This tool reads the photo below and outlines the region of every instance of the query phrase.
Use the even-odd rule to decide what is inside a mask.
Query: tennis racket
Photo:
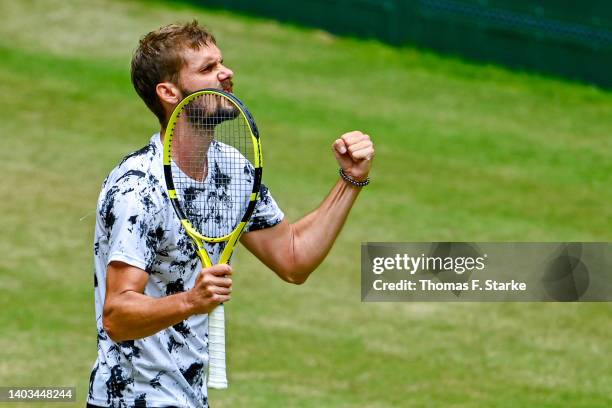
[[[164,174],[169,197],[174,209],[187,233],[192,239],[204,267],[212,266],[214,258],[218,264],[229,263],[233,251],[253,211],[259,195],[262,172],[262,162],[261,147],[257,127],[247,108],[232,94],[214,89],[203,89],[186,96],[175,108],[166,127],[163,156]],[[225,352],[225,322],[223,305],[219,305],[208,315],[209,333],[209,367],[207,385],[212,388],[227,388]],[[213,244],[207,250],[206,243]]]

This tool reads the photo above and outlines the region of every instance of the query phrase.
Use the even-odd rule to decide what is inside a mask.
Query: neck
[[[214,132],[202,130],[197,130],[190,127],[181,131],[181,126],[177,124],[174,137],[172,149],[172,156],[173,160],[183,173],[195,180],[200,182],[206,179],[208,167],[208,150],[214,136]],[[166,129],[162,128],[160,132],[160,139],[163,145],[165,136]]]

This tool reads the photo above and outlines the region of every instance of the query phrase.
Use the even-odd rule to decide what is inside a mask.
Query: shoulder
[[[127,155],[121,161],[111,172],[104,182],[98,201],[100,209],[111,206],[120,201],[135,201],[142,204],[146,210],[150,211],[155,207],[163,205],[163,201],[167,198],[163,182],[163,175],[160,146],[152,140],[151,143],[138,150]]]
[[[141,148],[125,156],[121,161],[118,166],[119,168],[127,163],[131,163],[150,162],[154,161],[156,157],[160,156],[161,152],[160,150],[161,146],[156,143],[155,138],[159,136],[156,133],[151,139],[149,143]]]
[[[103,187],[108,188],[108,187],[124,185],[161,185],[163,175],[161,159],[161,146],[155,140],[156,134],[147,145],[125,156],[121,161],[110,173],[105,182]]]

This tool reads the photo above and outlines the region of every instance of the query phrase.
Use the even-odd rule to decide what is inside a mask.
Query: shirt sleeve
[[[152,177],[147,177],[144,172],[135,171],[131,174],[127,173],[120,177],[113,186],[107,189],[99,207],[98,218],[108,241],[108,248],[107,265],[113,261],[120,261],[139,268],[151,273],[155,258],[157,249],[164,236],[162,207],[156,193],[160,191],[160,187],[151,184]]]
[[[249,232],[271,227],[276,225],[282,221],[284,217],[284,214],[270,193],[267,187],[262,182],[260,189],[260,193],[253,213],[245,229],[245,232]]]

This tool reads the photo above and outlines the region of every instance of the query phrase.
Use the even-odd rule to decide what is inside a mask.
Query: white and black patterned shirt
[[[208,356],[207,315],[194,315],[180,323],[145,338],[115,343],[103,329],[102,317],[106,288],[106,268],[111,261],[120,261],[144,270],[150,275],[143,294],[157,298],[188,290],[193,287],[196,278],[202,267],[191,240],[183,228],[170,203],[163,178],[162,153],[163,148],[158,134],[154,134],[147,146],[127,156],[110,174],[104,182],[98,201],[94,247],[95,269],[95,307],[98,336],[98,356],[91,373],[88,399],[89,404],[105,407],[161,407],[172,406],[190,408],[208,406],[204,376],[207,372]],[[285,216],[262,183],[260,197],[245,232],[277,225]],[[221,149],[210,161],[211,173],[199,187],[211,197],[223,200],[223,187],[215,184],[215,172],[224,172],[223,153]],[[213,263],[218,260],[223,244],[206,244]]]

